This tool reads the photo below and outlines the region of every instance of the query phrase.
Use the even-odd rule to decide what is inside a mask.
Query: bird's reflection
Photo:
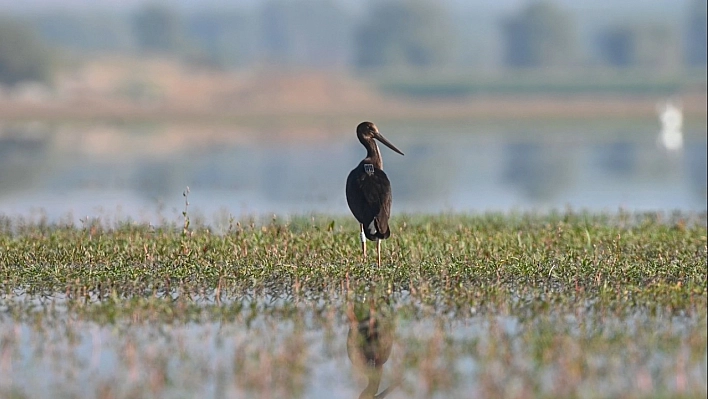
[[[347,302],[347,316],[349,323],[349,329],[347,339],[347,350],[349,358],[357,371],[365,374],[368,380],[368,384],[358,398],[384,398],[401,383],[396,382],[378,394],[383,372],[383,366],[389,358],[393,347],[394,324],[393,316],[389,305],[383,299],[379,301],[370,298],[367,302],[354,304],[351,300]]]

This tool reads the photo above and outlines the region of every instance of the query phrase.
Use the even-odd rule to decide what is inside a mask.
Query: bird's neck
[[[360,399],[367,398],[375,398],[379,388],[382,376],[382,367],[377,367],[372,369],[368,373],[368,384],[366,388],[362,391],[359,397]]]
[[[372,140],[365,144],[367,151],[367,155],[365,163],[369,163],[373,164],[375,168],[383,170],[383,163],[381,155],[378,147],[376,143]]]

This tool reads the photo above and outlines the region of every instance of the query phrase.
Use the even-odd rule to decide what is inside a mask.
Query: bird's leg
[[[360,224],[360,238],[362,250],[363,258],[365,262],[366,260],[366,237],[364,231],[364,225],[362,224]]]
[[[377,238],[376,243],[377,241],[377,248],[378,264],[379,269],[381,266],[381,240]]]

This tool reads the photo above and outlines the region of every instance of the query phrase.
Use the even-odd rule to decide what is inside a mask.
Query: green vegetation
[[[361,7],[349,7],[346,2],[327,0],[263,0],[241,6],[212,3],[203,7],[178,7],[167,3],[129,4],[119,8],[35,7],[26,11],[27,18],[45,40],[60,50],[68,48],[85,54],[99,53],[151,52],[185,59],[189,64],[200,63],[226,68],[260,69],[263,64],[288,68],[341,69],[388,70],[417,69],[423,73],[434,74],[447,70],[498,70],[506,67],[532,69],[552,68],[556,72],[571,73],[579,68],[593,68],[598,66],[631,68],[636,72],[651,70],[657,75],[680,72],[683,66],[706,69],[706,6],[703,0],[675,2],[611,1],[579,1],[575,2],[539,1],[516,3],[514,7],[497,2],[473,4],[456,1],[408,0],[389,0],[366,3]]]
[[[561,8],[552,2],[544,1],[531,3],[520,10],[518,15],[507,18],[504,22],[503,26],[505,46],[504,59],[507,65],[515,67],[538,67],[542,66],[551,67],[567,66],[575,63],[577,55],[573,54],[575,37],[575,29],[570,16]]]
[[[133,30],[139,46],[142,51],[161,53],[176,53],[184,48],[182,35],[183,25],[178,14],[173,10],[162,5],[154,4],[149,4],[137,11],[132,20]]]
[[[131,397],[194,396],[216,391],[227,396],[311,397],[326,390],[333,397],[355,397],[366,385],[365,380],[339,377],[324,381],[314,379],[323,375],[351,375],[352,366],[346,359],[347,305],[367,303],[382,316],[395,319],[394,346],[380,390],[400,382],[392,397],[469,397],[470,393],[487,397],[700,397],[706,396],[707,350],[706,215],[627,214],[607,215],[567,212],[547,214],[400,216],[393,220],[393,236],[383,244],[384,265],[361,261],[355,223],[348,218],[307,217],[232,222],[224,233],[193,225],[185,214],[184,226],[151,226],[122,223],[108,227],[88,220],[79,227],[0,218],[0,358],[0,372],[9,377],[0,384],[0,396],[38,397],[51,391],[66,396]],[[37,372],[49,375],[41,385],[29,382]]]
[[[689,3],[688,7],[687,16],[688,16],[685,30],[686,38],[686,45],[685,58],[689,65],[702,66],[706,66],[707,55],[706,44],[707,46],[708,5],[703,0],[694,0]]]
[[[354,40],[355,66],[362,70],[381,68],[398,71],[402,68],[423,68],[429,72],[430,68],[443,66],[449,63],[453,50],[452,42],[454,37],[448,12],[439,2],[417,1],[386,1],[373,5],[367,16],[358,26]]]
[[[552,301],[566,311],[581,306],[596,310],[630,312],[641,310],[680,312],[705,308],[706,284],[706,234],[704,225],[679,219],[667,224],[654,215],[612,217],[577,214],[492,216],[401,217],[396,222],[392,239],[384,243],[385,266],[379,270],[361,263],[353,221],[321,218],[280,221],[276,219],[264,225],[235,223],[225,235],[212,234],[205,226],[182,231],[174,228],[126,224],[109,229],[92,222],[80,228],[21,224],[6,220],[0,240],[2,288],[6,295],[19,287],[27,295],[59,292],[80,293],[97,297],[132,298],[169,292],[176,287],[188,294],[213,293],[218,287],[220,294],[234,301],[258,292],[290,299],[296,296],[327,297],[336,293],[347,276],[353,281],[371,281],[395,293],[410,291],[411,298],[438,307],[442,311],[507,311],[518,315],[545,309]]]
[[[12,85],[25,80],[32,81],[49,82],[52,66],[52,53],[47,46],[32,29],[27,27],[25,22],[17,21],[0,15],[0,60],[0,84]]]

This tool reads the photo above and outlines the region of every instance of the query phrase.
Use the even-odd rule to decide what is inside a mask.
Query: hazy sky
[[[0,0],[0,8],[7,10],[13,9],[17,10],[21,9],[25,10],[39,7],[64,8],[128,8],[140,4],[156,0],[29,0],[20,1],[14,0]],[[556,0],[556,2],[572,8],[592,8],[596,9],[607,8],[630,8],[634,7],[649,8],[671,8],[678,9],[685,6],[688,0],[560,0]],[[533,0],[445,0],[451,4],[456,4],[466,8],[482,7],[489,9],[508,9]],[[247,7],[267,0],[234,0],[230,1],[218,0],[157,0],[164,3],[174,4],[184,7],[202,7],[206,5],[237,6]],[[336,0],[337,2],[355,7],[360,7],[373,0]]]

